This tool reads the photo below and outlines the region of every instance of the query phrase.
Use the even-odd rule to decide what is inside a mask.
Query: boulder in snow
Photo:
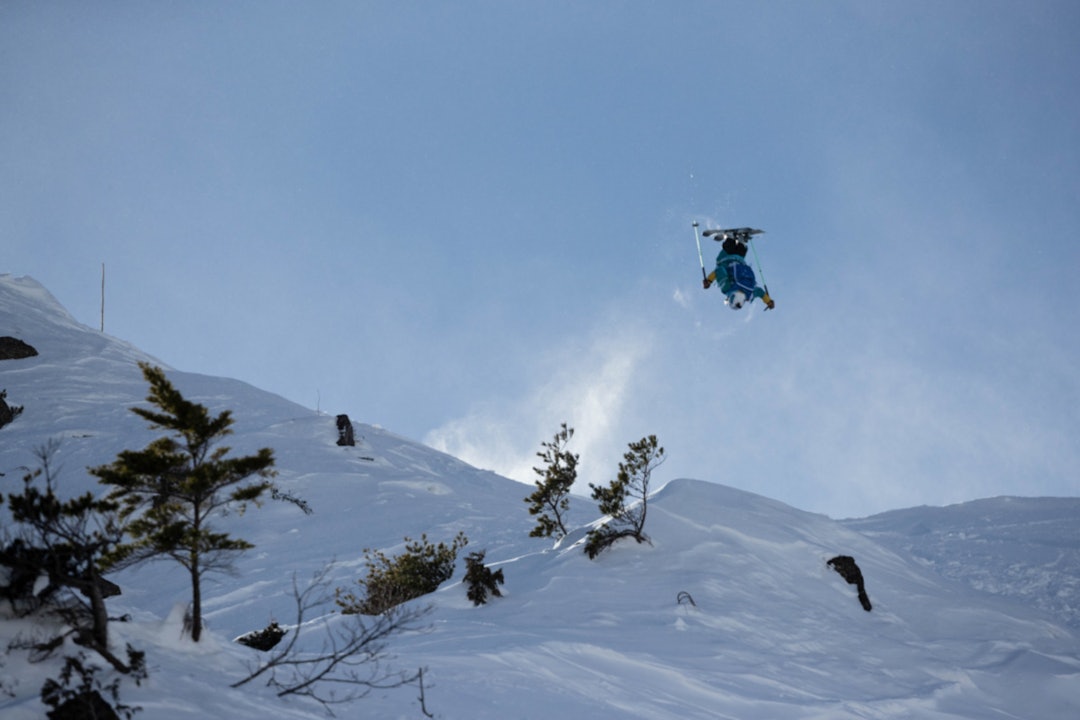
[[[38,352],[35,348],[21,340],[10,336],[2,336],[0,339],[0,360],[19,359],[30,357],[37,356]]]
[[[24,410],[21,406],[9,406],[6,401],[6,390],[0,390],[0,428],[11,422]]]
[[[339,414],[336,419],[339,436],[337,441],[337,445],[342,446],[355,446],[355,438],[352,424],[347,414]]]

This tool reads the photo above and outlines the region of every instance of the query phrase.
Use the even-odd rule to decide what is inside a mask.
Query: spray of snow
[[[652,349],[652,338],[644,331],[619,333],[605,332],[591,339],[584,348],[559,348],[545,365],[554,369],[549,378],[539,383],[527,397],[514,402],[497,403],[491,402],[475,406],[465,417],[451,421],[427,434],[425,444],[462,459],[472,465],[490,469],[504,476],[530,484],[537,478],[534,471],[541,442],[550,440],[563,421],[576,430],[570,450],[580,455],[578,492],[589,482],[596,484],[609,481],[604,474],[614,467],[626,443],[637,438],[622,437],[623,425],[620,421],[635,384],[641,381],[639,370]]]

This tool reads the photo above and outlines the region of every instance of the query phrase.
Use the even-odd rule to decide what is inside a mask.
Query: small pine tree
[[[543,451],[535,454],[545,462],[544,467],[533,467],[534,472],[541,478],[535,482],[537,490],[524,500],[530,504],[529,513],[536,516],[538,524],[530,533],[530,537],[549,537],[556,534],[561,538],[566,536],[568,532],[563,519],[569,508],[569,494],[577,477],[577,467],[579,456],[566,450],[566,446],[575,431],[564,422],[559,431],[551,442],[542,442]]]
[[[504,576],[502,568],[493,572],[484,563],[485,551],[478,551],[469,554],[466,559],[466,571],[464,579],[467,589],[467,597],[477,606],[486,604],[489,592],[493,597],[501,597],[501,593],[497,586],[504,583]]]
[[[136,407],[131,410],[152,424],[173,434],[153,441],[142,451],[122,451],[114,463],[89,470],[104,484],[114,487],[108,498],[121,503],[120,517],[128,521],[127,532],[134,540],[116,547],[105,559],[111,567],[125,567],[154,557],[166,557],[180,563],[190,574],[192,591],[191,638],[198,642],[202,629],[201,606],[201,579],[206,572],[228,568],[227,558],[254,545],[211,528],[210,519],[232,508],[242,513],[248,502],[258,502],[263,494],[273,490],[273,451],[266,447],[254,455],[227,459],[230,448],[216,445],[231,432],[232,418],[228,409],[212,418],[204,406],[187,400],[174,388],[160,368],[139,363],[151,390],[147,400],[159,410]]]
[[[597,500],[600,512],[612,518],[609,522],[588,532],[585,551],[591,559],[622,537],[633,537],[638,543],[649,542],[649,537],[644,533],[651,472],[665,460],[663,447],[659,446],[655,434],[629,445],[630,450],[624,454],[624,462],[620,462],[617,477],[606,487],[591,485],[593,499]]]
[[[468,541],[464,533],[459,532],[450,545],[440,542],[437,546],[428,541],[425,533],[418,542],[405,537],[406,551],[392,559],[380,551],[364,550],[368,571],[366,578],[357,582],[364,587],[363,597],[341,588],[336,591],[336,601],[344,614],[379,615],[400,604],[435,591],[439,586],[453,575],[458,550],[467,545]]]
[[[34,451],[40,462],[39,468],[25,475],[22,493],[8,497],[11,517],[16,523],[17,537],[0,551],[0,564],[9,567],[9,584],[4,590],[13,607],[31,611],[48,608],[73,629],[79,643],[96,651],[120,671],[128,672],[129,668],[109,650],[108,617],[105,599],[120,590],[103,578],[100,564],[103,557],[122,541],[123,530],[117,518],[118,505],[113,501],[97,498],[90,492],[65,500],[58,497],[52,460],[60,445],[58,440],[51,440]],[[48,585],[38,593],[33,592],[36,580],[43,575],[48,577]]]

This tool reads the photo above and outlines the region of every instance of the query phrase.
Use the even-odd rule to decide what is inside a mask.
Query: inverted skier
[[[755,233],[747,230],[733,231],[706,231],[705,236],[712,234],[723,234],[722,249],[716,258],[716,269],[703,280],[704,289],[709,289],[713,283],[718,283],[720,290],[725,296],[725,303],[734,310],[741,309],[744,305],[752,302],[754,298],[761,298],[769,310],[776,306],[767,291],[758,286],[753,270],[745,260],[749,236]]]

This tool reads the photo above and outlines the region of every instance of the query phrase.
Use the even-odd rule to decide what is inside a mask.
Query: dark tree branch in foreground
[[[59,440],[51,440],[34,451],[40,468],[25,475],[22,493],[8,497],[12,520],[16,522],[16,536],[0,548],[0,566],[7,567],[8,585],[2,589],[16,613],[43,610],[59,618],[70,630],[79,644],[94,650],[121,672],[131,672],[131,667],[110,651],[106,598],[120,593],[119,588],[104,578],[100,565],[101,558],[121,542],[123,531],[117,519],[117,503],[96,498],[90,493],[64,500],[57,493],[53,459],[60,446]],[[34,650],[46,653],[57,646],[62,637],[38,646]],[[48,583],[40,592],[33,591],[41,576],[47,577]]]
[[[335,599],[328,578],[328,566],[316,572],[307,587],[301,590],[294,575],[295,622],[286,642],[246,677],[231,686],[239,687],[261,676],[267,676],[267,686],[273,688],[279,697],[295,695],[314,699],[326,707],[363,698],[373,690],[399,687],[417,680],[419,673],[394,672],[384,666],[388,641],[395,635],[420,630],[419,621],[430,612],[430,607],[395,606],[378,615],[322,613],[322,608],[332,608]],[[316,650],[306,650],[298,643],[305,629],[321,630],[322,638]],[[313,615],[319,615],[313,620],[307,619]]]

